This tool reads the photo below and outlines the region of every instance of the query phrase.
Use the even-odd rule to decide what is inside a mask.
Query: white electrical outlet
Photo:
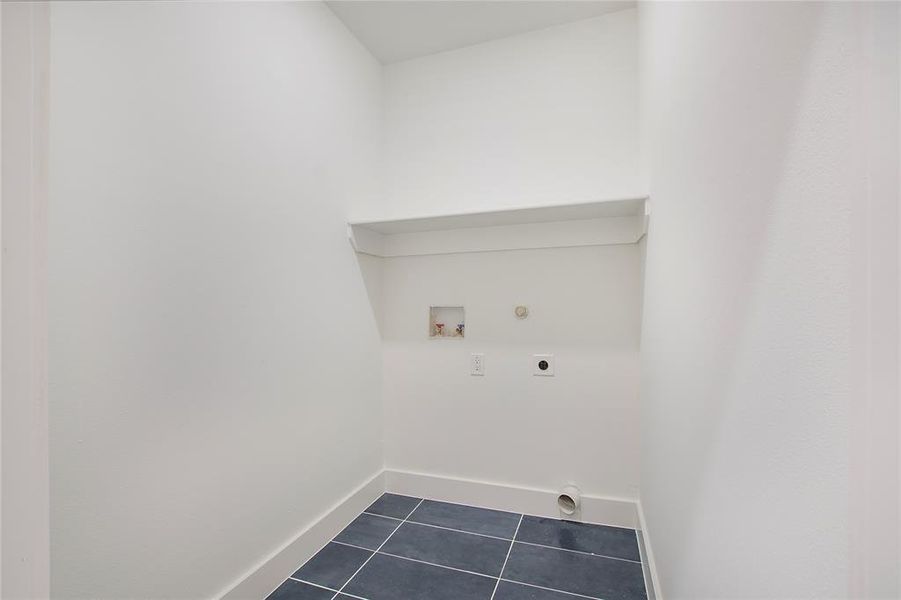
[[[471,353],[471,376],[484,376],[485,372],[485,359],[483,353]]]
[[[555,368],[554,354],[535,354],[533,357],[533,375],[538,376],[553,377]]]

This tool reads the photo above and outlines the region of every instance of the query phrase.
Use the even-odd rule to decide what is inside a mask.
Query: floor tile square
[[[330,591],[307,584],[288,579],[269,595],[266,600],[330,600],[335,593]]]
[[[494,600],[578,600],[578,597],[562,592],[552,591],[507,581],[501,581],[495,594]]]
[[[628,561],[518,543],[515,542],[503,573],[503,578],[558,590],[609,600],[647,600],[641,564]]]
[[[635,530],[555,520],[438,501],[432,501],[394,494],[383,495],[265,600],[371,600],[490,600],[497,584],[494,600],[577,600],[579,596],[607,600],[647,600]],[[516,542],[510,541],[519,526]]]
[[[305,564],[294,573],[293,577],[336,590],[340,589],[373,552],[339,544],[329,543]]]
[[[635,530],[615,527],[582,523],[530,516],[525,516],[519,529],[516,540],[520,541],[618,558],[641,562]]]
[[[334,541],[350,544],[372,550],[376,550],[387,539],[400,523],[396,520],[364,513],[360,515],[340,533],[335,537]]]
[[[462,572],[388,556],[377,553],[356,576],[348,584],[344,591],[350,594],[363,597],[369,600],[490,600],[497,579]]]
[[[469,533],[463,533],[407,522],[398,529],[381,550],[382,552],[420,560],[427,562],[497,577],[500,573],[509,548],[510,542]]]
[[[364,511],[366,512],[401,519],[406,519],[420,501],[420,499],[396,494],[385,493]]]
[[[519,514],[429,500],[425,500],[409,517],[409,521],[434,525],[465,531],[500,537],[506,539],[512,539],[520,518]]]

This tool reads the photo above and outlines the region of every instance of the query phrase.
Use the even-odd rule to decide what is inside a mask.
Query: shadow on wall
[[[351,246],[351,251],[355,256],[360,275],[363,281],[369,301],[373,319],[378,329],[380,336],[384,339],[384,334],[382,322],[382,264],[383,258],[355,252]]]
[[[846,79],[825,71],[848,66],[847,50],[833,45],[823,30],[836,27],[844,9],[818,3],[755,4],[653,3],[640,9],[642,59],[648,72],[646,93],[649,164],[654,212],[648,235],[646,297],[642,344],[643,463],[642,492],[666,596],[681,597],[699,590],[722,596],[715,577],[698,585],[698,538],[721,526],[730,527],[734,546],[743,544],[739,531],[750,523],[739,515],[755,515],[762,504],[772,504],[777,490],[747,484],[772,481],[768,461],[779,459],[770,448],[754,454],[763,441],[752,434],[770,429],[766,436],[794,439],[797,415],[780,422],[778,415],[795,390],[769,384],[761,372],[774,363],[789,371],[801,359],[799,345],[818,336],[816,319],[805,314],[805,298],[793,298],[791,276],[804,274],[818,280],[813,293],[841,292],[842,280],[829,282],[829,270],[843,265],[817,265],[814,249],[843,256],[842,224],[825,222],[839,210],[834,192],[824,214],[814,210],[818,194],[829,182],[806,188],[799,170],[834,166],[835,156],[813,146],[823,117],[851,110]],[[826,247],[790,247],[792,228],[839,233]],[[712,472],[723,469],[721,451],[726,445],[735,461],[728,468],[747,475],[748,482],[728,490]],[[835,392],[835,382],[798,381],[802,393]],[[756,579],[748,588],[736,580],[730,588],[752,597],[762,592]],[[753,390],[756,385],[759,404],[746,408]],[[820,407],[801,408],[815,421]],[[797,481],[806,494],[817,481]],[[825,300],[841,312],[842,298]],[[780,342],[773,330],[781,327],[788,337]],[[786,549],[798,550],[788,531]],[[824,335],[844,336],[840,325]],[[755,355],[763,347],[771,354],[762,360]],[[680,518],[656,519],[661,512]],[[734,444],[748,444],[744,455]],[[817,451],[800,445],[801,452]]]

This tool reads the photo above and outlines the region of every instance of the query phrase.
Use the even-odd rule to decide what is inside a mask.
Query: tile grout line
[[[287,580],[291,580],[315,587],[327,590],[332,592],[336,592],[337,590],[318,584],[305,580],[297,578],[293,576],[289,576]]]
[[[458,529],[437,525],[415,521],[408,521],[408,523],[418,525],[462,533],[495,539],[505,541],[510,541],[510,538],[506,538],[492,535]],[[386,518],[393,519],[392,517],[384,517]],[[366,514],[373,514],[371,513],[363,513]],[[372,515],[375,516],[382,516],[380,515]]]
[[[626,562],[634,564],[641,564],[641,562],[629,559],[593,553],[551,546],[518,540],[514,542],[526,545],[560,551],[574,553],[582,555]]]
[[[343,595],[360,600],[368,599],[343,591],[353,578],[362,570],[375,554],[380,554],[394,558],[400,559],[496,580],[495,587],[491,597],[493,599],[501,581],[559,593],[588,600],[604,600],[599,598],[515,580],[503,577],[503,573],[512,550],[514,542],[548,549],[622,561],[642,565],[642,561],[637,561],[581,551],[516,540],[519,531],[525,516],[532,516],[521,513],[513,538],[509,540],[501,537],[413,521],[409,520],[415,512],[426,499],[424,498],[419,501],[411,512],[403,519],[364,511],[360,513],[400,522],[374,552],[368,548],[334,540],[327,542],[351,547],[372,553],[345,583],[337,590],[291,576],[288,579],[326,590],[335,594],[330,600],[336,600],[339,595]],[[492,576],[393,554],[381,551],[382,548],[400,528],[405,523],[424,526],[454,532],[467,534],[510,542],[510,546],[499,576]],[[480,508],[456,503],[449,503],[471,508]],[[630,529],[625,527],[605,526],[620,529]],[[637,543],[637,530],[633,529],[636,534]]]
[[[419,563],[444,569],[470,574],[492,579],[497,579],[508,582],[540,589],[557,592],[591,600],[605,600],[600,598],[585,595],[554,588],[547,587],[525,582],[502,577],[498,577],[457,568],[394,554],[378,550],[378,554],[412,562]],[[370,549],[343,542],[333,541],[333,543],[371,552],[374,552]],[[292,577],[292,579],[306,583],[310,583]],[[550,550],[560,550],[556,548],[548,547]],[[358,597],[345,592],[341,592],[347,595]],[[330,591],[335,591],[330,588],[324,588]],[[525,543],[516,540],[515,543]],[[506,563],[502,567],[501,575]]]
[[[645,600],[649,599],[649,593],[648,582],[647,578],[645,574],[645,564],[643,554],[641,550],[642,545],[639,539],[639,533],[637,529],[635,531],[636,539],[636,543],[639,549],[640,563],[642,567],[642,579],[644,584],[645,590]]]
[[[605,600],[600,598],[585,595],[558,589],[538,585],[505,578],[501,577],[500,580],[507,582],[530,587],[544,590],[568,595],[589,600]]]
[[[362,550],[369,552],[376,552],[373,549],[348,543],[335,540],[332,540],[330,543],[346,546]]]
[[[496,576],[480,573],[446,565],[443,565],[414,558],[390,553],[382,550],[375,552],[382,555],[436,567],[494,579],[498,579]],[[371,552],[374,552],[373,550],[344,542],[334,541],[330,543],[333,543]]]
[[[301,583],[335,593],[339,593],[338,591],[332,588],[318,584],[291,576],[287,580],[292,580]],[[344,593],[344,595],[361,600],[366,600],[368,599],[348,593]]]
[[[635,531],[635,528],[604,523],[599,523],[584,521],[571,521],[564,519],[526,513],[517,513],[507,510],[490,508],[483,506],[476,506],[459,502],[430,498],[423,498],[428,501],[455,505],[467,508],[478,508],[478,509],[515,515],[520,514],[535,518],[548,519],[573,523],[580,523],[617,529],[625,529]],[[385,492],[388,494],[410,498],[416,497],[399,494],[392,492]],[[630,500],[623,500],[626,502],[635,503]]]
[[[417,559],[397,555],[381,551],[378,554],[412,562],[418,563],[454,571],[491,579],[498,579],[494,576],[488,575],[487,574],[470,571],[454,567],[432,563]]]
[[[570,552],[578,554],[628,562],[636,564],[642,564],[640,560],[636,560],[583,551],[565,548],[561,548],[538,543],[515,540],[517,543],[566,552]],[[506,538],[480,533],[414,521],[406,520],[409,524],[425,526],[443,530],[472,535],[505,541],[513,541],[509,538]],[[389,517],[372,513],[364,512],[363,514],[380,517],[393,520],[400,520],[393,517]]]
[[[495,596],[508,561],[517,535],[525,515],[521,514],[515,531],[513,535],[513,539],[510,540],[510,544],[503,564],[494,587],[490,600],[494,600]]]
[[[381,555],[423,564],[449,570],[475,575],[539,589],[556,592],[590,600],[604,600],[599,598],[562,590],[502,577],[496,577],[484,574],[421,560],[389,553],[382,551],[376,551]],[[370,552],[373,552],[373,550],[344,542],[334,541],[330,542]],[[529,545],[534,545],[516,540],[505,540],[514,543],[523,543]],[[335,591],[330,588],[314,584],[310,584],[331,591]],[[346,595],[357,598],[362,598],[345,592],[340,592]],[[291,579],[305,583],[311,583],[306,581],[291,577]],[[506,560],[501,571],[501,576],[506,565]],[[546,547],[553,550],[559,550],[561,549],[550,547]],[[407,522],[413,524],[417,524],[414,522]],[[510,551],[508,548],[508,558]],[[600,556],[598,555],[588,555],[591,556]]]
[[[451,570],[499,580],[496,586],[502,581],[525,586],[564,594],[588,600],[604,600],[599,598],[562,590],[501,577],[496,578],[492,576],[427,562],[384,552],[377,552],[383,555]],[[337,591],[331,588],[305,580],[291,576],[288,579],[332,592],[336,594],[341,594],[361,600],[367,600],[366,598],[352,594],[348,592]],[[362,547],[340,542],[333,542],[338,544],[365,550],[372,552],[373,551]],[[502,566],[501,576],[503,573],[503,568]]]
[[[425,500],[421,498],[412,511],[406,516],[380,545],[363,563],[342,586],[332,598],[332,600],[336,599],[338,595],[342,593],[344,589],[352,580],[368,563],[391,538],[397,531],[409,518],[422,503]]]

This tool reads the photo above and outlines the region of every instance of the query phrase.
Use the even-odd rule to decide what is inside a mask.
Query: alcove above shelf
[[[360,253],[383,257],[392,257],[506,250],[588,246],[637,243],[644,235],[647,227],[647,197],[632,197],[571,204],[552,205],[491,211],[438,215],[385,220],[357,220],[348,223],[348,236],[355,250]]]

